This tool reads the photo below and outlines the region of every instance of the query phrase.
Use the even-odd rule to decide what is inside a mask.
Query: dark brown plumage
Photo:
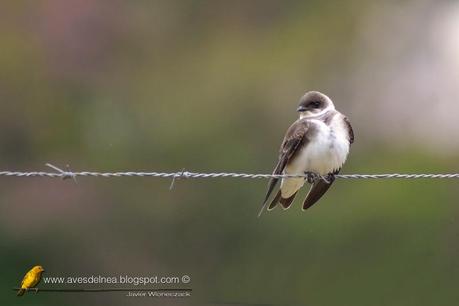
[[[282,174],[285,167],[295,156],[298,151],[298,147],[305,145],[308,141],[306,135],[309,129],[309,125],[307,120],[300,120],[292,124],[287,131],[286,135],[280,149],[278,161],[273,171],[273,174]],[[281,198],[280,189],[268,207],[269,210],[275,207],[275,206],[279,200],[285,208],[288,208],[295,196],[285,199]],[[262,208],[259,214],[260,216],[271,194],[278,182],[280,178],[271,178],[268,184],[268,188]]]
[[[335,180],[334,175],[339,173],[339,169],[338,171],[329,174],[327,178],[327,180],[322,179],[322,178],[313,183],[303,203],[303,210],[305,210],[309,208],[317,202],[325,193],[331,186]]]

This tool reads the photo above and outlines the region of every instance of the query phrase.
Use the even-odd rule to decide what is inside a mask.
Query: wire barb
[[[185,168],[184,168],[179,172],[175,173],[175,175],[174,175],[170,185],[169,190],[171,190],[175,187],[174,186],[176,180],[181,178],[184,177],[185,172]]]
[[[65,171],[49,163],[48,163],[45,165],[57,171],[58,173],[62,178],[64,180],[71,178],[76,182],[74,183],[78,182],[76,180],[76,175],[74,172],[70,171],[70,169],[69,165],[65,166],[67,167],[67,171]]]

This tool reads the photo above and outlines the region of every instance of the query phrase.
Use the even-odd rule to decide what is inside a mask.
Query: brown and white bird
[[[272,174],[302,175],[306,174],[308,182],[312,184],[310,190],[303,203],[303,211],[318,201],[329,188],[334,180],[334,175],[338,173],[346,160],[349,153],[350,147],[354,140],[354,135],[350,122],[344,115],[337,111],[331,99],[326,95],[316,91],[309,91],[301,99],[298,107],[299,117],[288,129],[281,145],[278,162]],[[297,178],[282,178],[279,190],[268,206],[268,211],[274,208],[279,202],[285,210],[289,208],[299,190],[305,183],[306,178],[301,177]],[[269,183],[266,196],[259,214],[260,215],[267,204],[270,196],[280,178],[272,178]]]

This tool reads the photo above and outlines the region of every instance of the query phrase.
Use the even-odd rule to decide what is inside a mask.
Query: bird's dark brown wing
[[[298,120],[288,129],[281,146],[279,156],[278,162],[276,166],[273,171],[273,174],[282,174],[286,166],[291,159],[295,157],[296,153],[298,152],[298,148],[305,144],[308,140],[306,136],[309,126],[307,120]],[[261,209],[259,215],[260,216],[271,194],[279,180],[279,178],[271,178],[268,184],[268,189]]]
[[[351,125],[350,122],[347,117],[344,117],[344,120],[348,130],[348,136],[350,145],[351,144],[354,142],[354,133]]]
[[[325,193],[330,187],[334,181],[335,179],[333,175],[338,174],[340,170],[337,170],[337,171],[327,177],[327,180],[321,179],[313,183],[303,203],[303,210],[307,209],[316,203]]]

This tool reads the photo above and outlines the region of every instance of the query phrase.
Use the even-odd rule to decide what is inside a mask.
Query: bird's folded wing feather
[[[347,117],[344,117],[344,120],[348,130],[349,143],[352,144],[353,144],[354,140],[354,133],[351,125],[350,122]]]
[[[288,129],[285,137],[280,149],[279,157],[278,162],[276,166],[273,171],[273,174],[282,174],[287,164],[294,158],[300,147],[300,144],[303,144],[308,141],[306,134],[307,134],[309,127],[307,120],[298,120]],[[279,180],[279,178],[271,178],[268,184],[268,189],[263,203],[263,207],[265,206],[267,201]]]

